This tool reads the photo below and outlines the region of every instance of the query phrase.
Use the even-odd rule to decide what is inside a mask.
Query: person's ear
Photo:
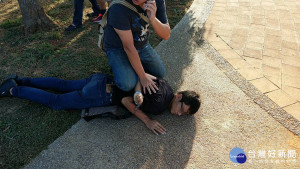
[[[182,94],[177,94],[177,100],[180,101],[181,101],[182,98]]]

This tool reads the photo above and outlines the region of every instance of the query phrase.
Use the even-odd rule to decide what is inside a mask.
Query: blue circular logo
[[[245,163],[247,159],[245,154],[244,150],[238,147],[234,148],[233,148],[230,153],[229,156],[230,160],[235,163],[241,163],[239,164]]]

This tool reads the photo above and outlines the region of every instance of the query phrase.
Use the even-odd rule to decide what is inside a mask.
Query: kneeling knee
[[[127,92],[133,90],[135,87],[136,83],[125,83],[121,84],[117,84],[118,87],[123,91]]]
[[[164,78],[166,73],[166,71],[164,67],[160,70],[162,71],[157,72],[157,73],[156,77],[160,78]]]

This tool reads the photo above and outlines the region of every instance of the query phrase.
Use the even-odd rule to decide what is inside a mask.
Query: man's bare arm
[[[144,102],[143,101],[142,86],[139,80],[138,81],[135,88],[135,92],[133,98],[136,104],[137,103],[139,105],[140,105]],[[153,80],[157,79],[157,77],[151,75],[147,73],[146,72],[146,76],[147,76]]]
[[[152,79],[147,76],[146,75],[137,51],[134,45],[133,37],[132,35],[132,31],[130,30],[122,30],[114,29],[120,38],[124,49],[133,68],[138,76],[143,88],[144,93],[147,89],[150,94],[151,94],[151,90],[154,94],[155,93],[157,88]]]
[[[165,23],[165,24],[159,21],[156,17],[156,13],[157,9],[156,2],[154,1],[147,1],[147,3],[142,5],[142,8],[146,9],[147,13],[149,19],[151,24],[152,24],[153,28],[157,35],[165,40],[168,40],[170,38],[170,34],[171,30],[169,24],[170,23]]]

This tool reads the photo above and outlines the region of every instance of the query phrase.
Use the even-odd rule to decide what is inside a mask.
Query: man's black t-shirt
[[[156,115],[163,113],[168,107],[172,100],[174,96],[173,90],[172,89],[168,83],[163,79],[157,78],[159,79],[155,80],[154,81],[156,85],[159,89],[156,93],[148,94],[148,91],[146,94],[142,94],[144,95],[144,99],[143,103],[140,108],[143,112]]]
[[[118,35],[113,28],[120,30],[131,30],[133,35],[134,42],[134,46],[138,49],[142,48],[147,44],[149,37],[149,32],[148,30],[149,24],[142,19],[139,15],[127,7],[120,4],[115,4],[109,8],[106,29],[105,27],[104,44],[105,49],[116,48],[123,48],[122,42]],[[156,13],[156,17],[160,22],[164,23],[164,24],[168,22],[166,13],[165,0],[156,0],[157,9]],[[139,6],[133,4],[132,0],[125,0],[134,6],[138,11],[138,12],[143,14],[147,16],[146,12]]]
[[[142,111],[148,114],[152,114],[157,115],[163,113],[168,107],[172,100],[174,96],[173,90],[172,89],[168,83],[163,79],[157,78],[159,79],[154,80],[155,83],[159,90],[155,92],[157,93],[147,94],[149,93],[143,94],[144,98],[143,102],[140,108]],[[113,95],[112,100],[114,105],[121,105],[121,99],[124,97],[128,96],[132,97],[134,92],[133,91],[129,92],[126,92],[122,91],[116,87],[113,90]]]
[[[112,101],[112,105],[114,105],[123,106],[121,102],[122,98],[126,97],[130,96],[128,97],[133,97],[134,94],[134,90],[127,92],[123,91],[120,89],[115,85],[111,88],[113,88]]]

